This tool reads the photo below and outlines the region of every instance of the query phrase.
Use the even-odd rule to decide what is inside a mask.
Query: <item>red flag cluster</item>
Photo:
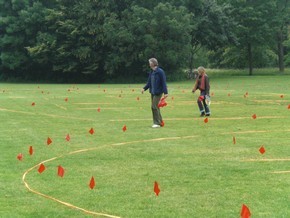
[[[167,106],[167,104],[164,97],[162,97],[159,102],[158,105],[159,109],[161,107],[163,107]]]
[[[199,96],[198,98],[198,102],[199,100],[200,102],[204,100],[204,96]]]

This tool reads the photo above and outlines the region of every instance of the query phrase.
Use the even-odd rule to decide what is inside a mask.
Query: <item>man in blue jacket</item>
[[[148,80],[146,85],[145,85],[141,91],[142,95],[149,87],[149,91],[151,94],[151,106],[153,117],[153,123],[152,127],[155,128],[159,128],[159,127],[164,125],[164,124],[160,111],[160,107],[159,109],[158,104],[163,94],[164,94],[164,98],[168,98],[168,94],[166,82],[166,77],[164,71],[158,66],[158,62],[156,58],[150,58],[149,61],[149,65],[152,70],[149,74]]]

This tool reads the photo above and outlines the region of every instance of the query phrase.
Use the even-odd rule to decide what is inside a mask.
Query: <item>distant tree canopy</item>
[[[75,82],[102,82],[112,80],[123,82],[139,81],[146,77],[148,69],[148,58],[156,57],[170,80],[182,79],[184,70],[191,70],[201,63],[206,63],[206,67],[241,68],[249,67],[249,74],[252,75],[254,67],[261,67],[276,66],[281,71],[290,64],[290,54],[289,31],[290,13],[289,0],[176,0],[168,1],[112,0],[106,1],[84,0],[0,0],[0,80],[14,79],[32,81]]]

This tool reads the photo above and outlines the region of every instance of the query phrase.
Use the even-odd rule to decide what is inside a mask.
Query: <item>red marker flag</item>
[[[50,145],[52,142],[52,140],[49,136],[47,139],[47,145]]]
[[[101,111],[100,107],[96,110],[99,112]]]
[[[154,191],[157,197],[159,195],[160,191],[158,183],[155,181],[154,186]]]
[[[233,136],[233,144],[236,144],[236,138],[237,137]]]
[[[33,103],[30,105],[35,106],[35,102],[31,102]]]
[[[64,175],[64,168],[62,166],[58,166],[58,176],[63,177]]]
[[[94,134],[94,129],[92,127],[89,131],[89,132],[91,135]]]
[[[24,154],[20,153],[17,155],[17,159],[20,161],[22,161],[23,157],[23,155]]]
[[[29,148],[29,154],[32,155],[33,153],[33,147],[31,145]]]
[[[137,97],[137,101],[141,100],[139,99],[141,98]]]
[[[63,99],[67,102],[68,100],[68,98]]]
[[[263,154],[267,151],[265,149],[264,146],[261,146],[259,150],[260,153]]]
[[[92,177],[89,184],[90,189],[93,189],[95,186],[95,181],[94,177]]]
[[[204,123],[208,123],[208,118],[205,118],[204,121]]]
[[[162,119],[160,126],[163,127],[165,126],[165,124],[163,120]]]
[[[71,135],[67,134],[65,139],[67,140],[65,141],[70,141],[70,136]]]
[[[122,129],[124,133],[127,129],[126,125],[125,124]]]
[[[290,103],[288,106],[288,109],[290,109]]]
[[[241,213],[241,218],[250,218],[251,214],[249,208],[245,205],[243,203]]]
[[[40,174],[46,169],[44,165],[42,164],[41,164],[38,169],[38,171]]]
[[[164,97],[162,97],[159,102],[158,105],[159,109],[161,107],[163,107],[167,106],[167,104]]]
[[[199,96],[198,98],[198,102],[199,100],[200,102],[204,100],[204,96]]]
[[[257,117],[256,114],[253,114],[252,117],[254,119],[258,118]]]

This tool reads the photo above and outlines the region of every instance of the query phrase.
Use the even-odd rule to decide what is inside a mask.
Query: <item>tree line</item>
[[[94,0],[0,0],[0,81],[15,79],[27,81],[72,82],[101,82],[113,80],[121,82],[143,80],[148,70],[148,58],[156,57],[166,72],[169,80],[183,79],[185,69],[190,72],[199,65],[216,68],[249,68],[249,75],[253,75],[253,69],[260,67],[277,67],[281,73],[290,64],[290,42],[289,35],[290,13],[289,0],[174,0],[170,1],[136,0],[110,0],[106,1]]]

